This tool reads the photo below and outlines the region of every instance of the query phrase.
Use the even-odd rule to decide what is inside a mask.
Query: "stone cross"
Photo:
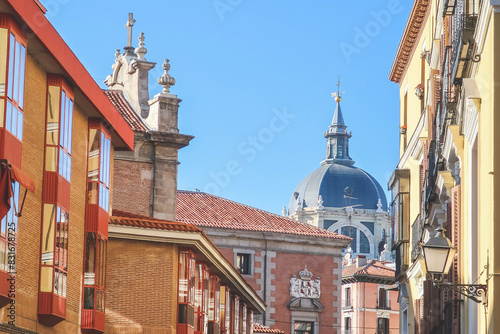
[[[134,24],[136,21],[137,20],[133,19],[133,13],[129,13],[128,15],[129,17],[127,22],[125,26],[126,27],[128,31],[127,46],[127,47],[131,47],[132,45],[132,28]]]

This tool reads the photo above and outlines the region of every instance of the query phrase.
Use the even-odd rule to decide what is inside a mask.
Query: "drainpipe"
[[[151,213],[150,215],[153,219],[154,217],[154,213],[155,195],[156,167],[156,143],[153,142],[153,160],[152,158],[153,164],[153,176],[152,181],[151,198],[150,211]]]
[[[263,280],[262,278],[263,284],[263,297],[265,304],[266,302],[266,307],[264,311],[263,318],[263,325],[265,326],[267,325],[266,321],[267,315],[267,294],[266,296],[267,290],[267,251],[268,247],[264,232],[262,232],[263,237],[265,244],[263,262]]]

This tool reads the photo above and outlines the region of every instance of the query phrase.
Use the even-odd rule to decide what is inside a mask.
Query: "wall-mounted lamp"
[[[456,249],[452,247],[450,240],[444,235],[444,229],[438,228],[435,236],[430,238],[428,242],[424,245],[422,247],[424,255],[424,259],[427,271],[433,275],[437,274],[441,275],[441,280],[433,279],[434,285],[441,289],[450,290],[455,291],[469,298],[478,303],[482,302],[485,305],[487,305],[487,284],[457,284],[445,282],[442,281],[442,275],[447,274],[453,262],[454,257],[456,253]],[[484,268],[487,269],[487,264]]]
[[[422,99],[424,95],[424,88],[422,84],[418,84],[415,88],[415,95],[420,99]]]

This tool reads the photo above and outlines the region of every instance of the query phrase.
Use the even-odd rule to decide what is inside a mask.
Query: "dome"
[[[357,167],[348,165],[333,163],[326,163],[303,179],[294,192],[290,200],[289,207],[289,213],[294,212],[297,207],[297,197],[301,202],[303,207],[318,207],[318,200],[320,195],[323,201],[322,206],[327,207],[340,208],[348,206],[353,206],[360,209],[365,209],[378,210],[378,205],[379,198],[382,204],[381,209],[387,211],[387,202],[385,194],[379,183],[369,174],[363,170]]]

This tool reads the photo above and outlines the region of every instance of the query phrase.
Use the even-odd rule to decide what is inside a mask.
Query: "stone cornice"
[[[390,72],[389,79],[395,83],[399,83],[405,72],[417,41],[421,33],[423,24],[429,8],[430,0],[415,0],[401,40]]]

